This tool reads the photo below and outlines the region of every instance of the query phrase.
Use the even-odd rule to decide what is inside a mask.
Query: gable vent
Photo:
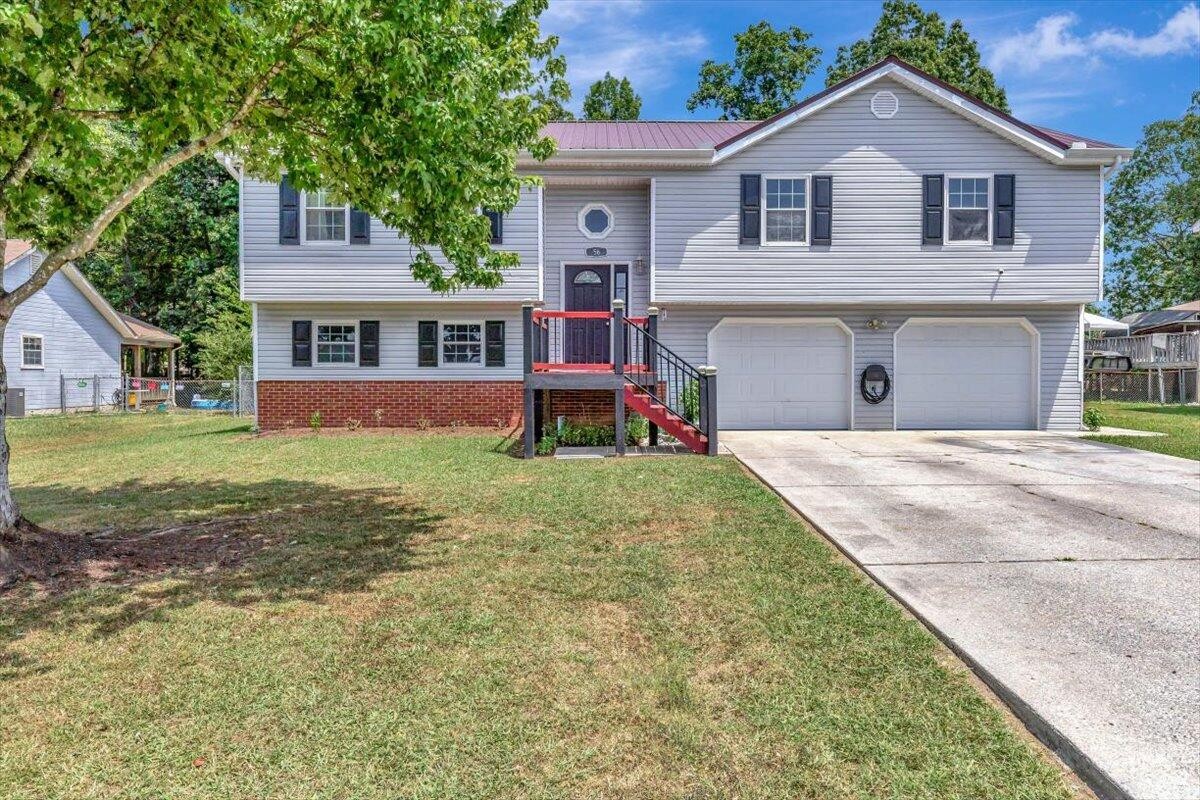
[[[895,116],[899,110],[899,103],[897,98],[891,91],[880,91],[873,95],[870,102],[870,108],[873,115],[880,119],[889,119]]]

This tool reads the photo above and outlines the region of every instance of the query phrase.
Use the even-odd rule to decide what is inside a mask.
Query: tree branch
[[[100,237],[119,214],[157,180],[177,166],[217,145],[237,130],[249,115],[270,83],[284,68],[287,62],[281,59],[275,62],[250,88],[244,96],[236,113],[217,129],[188,143],[147,170],[107,204],[92,222],[65,245],[47,256],[29,278],[6,295],[0,296],[0,322],[7,322],[19,305],[46,285],[51,277],[65,264],[84,255],[94,248]]]
[[[32,166],[37,152],[48,137],[49,131],[48,125],[43,125],[41,129],[29,139],[18,158],[11,164],[9,169],[0,181],[0,192],[11,187],[24,178]],[[64,90],[59,88],[54,93],[50,111],[53,111],[62,105],[65,94]]]
[[[122,120],[134,115],[134,112],[127,110],[105,109],[83,109],[64,107],[60,111],[65,114],[85,119],[114,120]]]

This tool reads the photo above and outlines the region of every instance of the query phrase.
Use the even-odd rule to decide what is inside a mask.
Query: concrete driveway
[[[722,432],[723,444],[956,650],[996,692],[1102,796],[1171,799],[1200,797],[1200,463],[1051,434],[954,432]]]

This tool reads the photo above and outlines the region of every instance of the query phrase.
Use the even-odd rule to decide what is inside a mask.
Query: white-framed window
[[[342,244],[349,244],[349,223],[350,209],[349,204],[343,202],[327,189],[314,192],[301,192],[301,203],[304,213],[301,228],[301,243]]]
[[[604,239],[610,234],[614,226],[614,218],[610,209],[604,203],[591,203],[586,205],[578,212],[578,228],[584,236],[590,239]]]
[[[808,175],[791,175],[787,176],[763,176],[763,222],[762,241],[767,244],[806,244],[808,240],[810,202],[808,197],[810,181]]]
[[[966,242],[987,243],[991,241],[991,197],[991,175],[951,175],[946,178],[946,219],[945,223],[946,241],[950,243]]]
[[[357,322],[319,322],[314,325],[316,363],[320,365],[343,366],[356,366],[358,359],[358,339]]]
[[[44,337],[39,334],[21,334],[21,367],[27,369],[44,369]]]
[[[439,351],[442,364],[469,365],[481,366],[483,362],[483,322],[441,322],[440,327]]]

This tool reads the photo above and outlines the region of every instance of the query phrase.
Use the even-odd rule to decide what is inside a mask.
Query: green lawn
[[[1088,403],[1086,407],[1099,409],[1104,417],[1104,425],[1137,430],[1162,432],[1168,435],[1159,437],[1112,436],[1092,436],[1086,437],[1099,441],[1196,460],[1200,460],[1200,406],[1161,405],[1146,403],[1105,401]]]
[[[27,514],[45,526],[95,530],[130,541],[126,565],[94,565],[95,577],[59,593],[20,588],[0,600],[0,798],[814,798],[1061,798],[1073,795],[1065,777],[991,704],[927,633],[846,564],[732,460],[690,457],[524,462],[509,455],[510,440],[494,433],[312,434],[256,438],[231,419],[157,416],[94,419],[81,416],[13,421],[13,475]],[[147,544],[176,552],[164,567],[145,557]]]

